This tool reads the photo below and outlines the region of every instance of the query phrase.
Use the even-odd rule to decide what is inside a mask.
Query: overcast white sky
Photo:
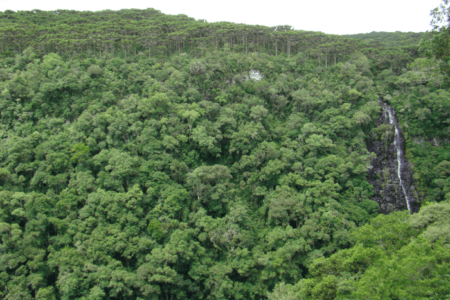
[[[204,0],[118,0],[105,1],[99,0],[73,0],[69,1],[45,0],[0,0],[0,12],[8,9],[15,10],[26,10],[37,9],[46,10],[67,9],[97,11],[107,9],[115,10],[127,8],[136,8],[143,9],[151,7],[167,14],[185,14],[196,19],[205,19],[209,22],[224,21],[271,26],[280,25],[290,25],[297,29],[303,30],[318,31],[334,34],[341,34],[364,33],[374,31],[406,31],[420,32],[430,30],[430,10],[440,5],[441,0],[380,0],[376,1],[360,0],[323,0],[319,1],[307,0],[291,0],[259,1],[237,0],[218,1]]]

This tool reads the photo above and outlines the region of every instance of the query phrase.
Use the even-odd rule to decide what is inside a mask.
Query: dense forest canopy
[[[40,54],[55,52],[71,56],[79,53],[104,54],[108,57],[113,57],[120,51],[120,56],[135,55],[140,51],[145,52],[150,56],[170,55],[177,52],[187,51],[191,54],[203,55],[206,50],[228,47],[236,52],[264,52],[276,56],[284,52],[288,57],[300,53],[322,60],[326,66],[331,59],[336,65],[337,60],[350,53],[361,51],[379,60],[379,63],[404,64],[411,55],[417,54],[417,45],[422,33],[404,33],[388,34],[389,39],[385,39],[386,33],[373,33],[366,35],[352,35],[353,39],[335,35],[328,35],[318,32],[294,30],[288,25],[271,27],[240,24],[226,22],[208,23],[204,20],[196,20],[185,15],[170,16],[150,8],[146,10],[135,9],[118,11],[80,12],[67,10],[49,11],[10,11],[0,12],[0,37],[3,55],[7,55],[12,51],[20,52],[31,46]],[[385,44],[394,47],[389,55],[383,54]]]
[[[66,11],[4,11],[0,15],[0,296],[6,299],[444,299],[450,294],[448,217],[450,194],[449,114],[450,102],[445,65],[446,53],[438,52],[446,30],[433,33],[377,33],[343,36],[295,30],[288,26],[269,27],[197,20],[184,15],[170,16],[153,9],[91,12]],[[407,158],[412,164],[423,209],[411,216],[407,211],[381,215],[366,175],[375,154],[366,150],[369,139],[392,141],[394,126],[376,124],[380,114],[379,95],[395,109],[405,138]]]

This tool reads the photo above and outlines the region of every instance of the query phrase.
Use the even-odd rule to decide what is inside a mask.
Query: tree
[[[439,63],[439,67],[441,72],[446,76],[447,81],[450,74],[450,52],[447,46],[449,42],[450,37],[449,30],[450,23],[450,19],[449,0],[443,0],[440,6],[436,8],[431,11],[432,20],[430,24],[433,28],[433,34],[428,40],[424,40],[421,44],[423,50],[427,53],[428,57],[437,59]]]
[[[381,215],[374,219],[368,224],[354,231],[355,244],[352,248],[340,251],[327,258],[316,259],[310,267],[311,278],[300,280],[297,284],[284,287],[281,283],[274,291],[284,297],[294,292],[296,299],[307,299],[311,297],[315,299],[358,299],[375,297],[390,299],[402,297],[406,299],[412,299],[432,297],[438,299],[449,292],[449,282],[441,276],[450,269],[450,257],[447,250],[449,240],[446,232],[441,230],[448,222],[444,216],[450,203],[430,205],[424,208],[417,214],[411,217],[408,212],[397,212],[385,216]]]
[[[405,146],[422,195],[429,201],[444,201],[450,197],[449,146],[444,142],[449,133],[450,94],[439,87],[438,60],[420,57],[414,45],[423,35],[414,33],[372,34],[348,38],[295,30],[289,26],[265,27],[222,22],[211,24],[182,15],[172,16],[150,9],[93,12],[59,11],[0,12],[0,298],[41,299],[257,299],[272,298],[300,299],[300,291],[312,299],[348,298],[367,299],[380,292],[379,286],[390,286],[386,298],[407,298],[401,286],[407,286],[420,299],[422,290],[436,290],[436,298],[444,298],[447,254],[440,247],[447,247],[448,208],[426,206],[427,212],[411,224],[401,213],[370,221],[379,211],[379,205],[371,199],[373,189],[366,175],[372,156],[366,151],[372,137],[368,134],[380,114],[376,91],[395,109],[405,137]],[[390,71],[390,62],[376,63],[377,55],[395,47],[417,59],[398,75]],[[389,142],[394,135],[387,125],[373,131]],[[262,81],[247,80],[248,73],[257,70],[263,77]],[[433,144],[421,141],[417,136],[437,137]],[[316,49],[322,68],[315,59],[306,59]],[[326,69],[334,53],[336,66]],[[406,60],[395,61],[394,71]],[[424,281],[416,282],[413,274],[419,274]],[[356,233],[353,229],[371,223]],[[414,286],[396,283],[414,282]]]

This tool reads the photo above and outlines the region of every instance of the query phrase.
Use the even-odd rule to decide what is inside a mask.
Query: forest
[[[425,33],[381,32],[341,36],[293,29],[289,24],[274,27],[196,20],[185,15],[166,15],[154,9],[109,11],[0,11],[0,299],[78,299],[82,300],[119,299],[258,299],[281,300],[308,299],[450,299],[450,49],[450,33],[448,4],[432,11],[433,30]],[[416,213],[400,209],[382,213],[368,174],[376,154],[368,150],[368,144],[376,140],[387,146],[394,143],[394,125],[378,122],[382,111],[379,98],[395,109],[419,204]]]

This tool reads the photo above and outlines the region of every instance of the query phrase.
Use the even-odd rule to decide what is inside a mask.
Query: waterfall
[[[408,210],[411,212],[411,209],[409,200],[402,178],[402,159],[403,155],[401,147],[400,139],[400,135],[397,123],[393,112],[393,108],[388,105],[384,102],[383,109],[386,115],[387,112],[387,114],[389,122],[389,124],[394,125],[395,129],[395,133],[394,142],[397,154],[397,172],[398,178],[404,194]]]
[[[385,213],[407,209],[412,213],[416,212],[420,209],[419,194],[414,184],[413,171],[405,156],[405,141],[399,125],[395,110],[389,105],[379,96],[379,104],[382,109],[377,122],[377,127],[381,130],[375,130],[367,140],[367,150],[375,154],[371,161],[371,168],[368,169],[367,179],[373,186],[374,195],[370,198],[380,205],[380,212]],[[389,132],[387,129],[383,124],[389,125]],[[385,133],[392,132],[392,128],[394,134],[390,135]]]

